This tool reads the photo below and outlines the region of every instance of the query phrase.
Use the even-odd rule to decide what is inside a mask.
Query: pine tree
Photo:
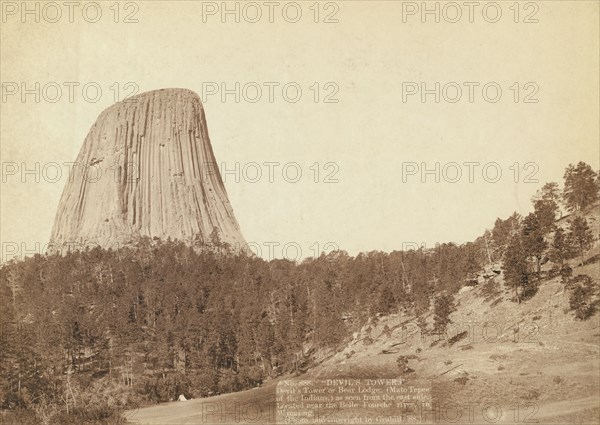
[[[538,220],[541,227],[541,231],[544,233],[548,233],[553,229],[556,216],[558,209],[558,205],[554,201],[550,200],[545,200],[541,199],[534,202],[534,212]]]
[[[504,220],[497,218],[495,222],[494,227],[492,230],[492,237],[494,248],[497,258],[502,258],[503,254],[513,235],[519,231],[521,221],[521,217],[518,213],[514,212],[511,216]]]
[[[583,162],[579,162],[576,166],[569,164],[564,173],[564,184],[563,197],[565,205],[569,211],[575,211],[580,210],[592,204],[598,200],[599,196],[597,180],[599,175],[587,164]]]
[[[581,259],[581,265],[585,264],[584,263],[584,252],[590,249],[593,241],[593,234],[589,227],[585,218],[581,217],[575,217],[570,225],[570,235],[575,243],[580,255]]]
[[[378,312],[386,315],[393,311],[396,304],[396,300],[392,291],[387,285],[383,289],[380,294],[378,302]]]
[[[532,199],[534,206],[536,201],[546,201],[552,203],[556,206],[556,213],[560,212],[560,206],[562,201],[561,192],[558,183],[554,182],[548,182],[539,190],[536,193]],[[561,214],[562,217],[562,211]]]
[[[450,318],[450,314],[456,309],[454,303],[454,297],[448,294],[444,294],[440,296],[435,298],[434,305],[434,332],[438,334],[445,333],[447,325],[451,322]]]
[[[531,287],[531,282],[528,264],[527,261],[527,255],[522,244],[521,235],[517,234],[512,237],[506,250],[503,261],[503,268],[506,282],[514,288],[516,299],[519,304],[521,301],[521,295],[528,290],[527,289]],[[519,292],[521,289],[521,294]]]
[[[560,227],[556,229],[550,251],[549,253],[551,261],[560,265],[560,270],[563,270],[565,261],[573,257],[576,253],[572,238],[569,234],[566,234],[564,230]]]
[[[541,260],[547,247],[547,242],[545,241],[544,230],[542,223],[538,216],[534,213],[530,213],[523,221],[522,234],[522,245],[527,257],[531,257],[535,259],[536,263],[536,269],[538,280],[540,280],[541,266]]]

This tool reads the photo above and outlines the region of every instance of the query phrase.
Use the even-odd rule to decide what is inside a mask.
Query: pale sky
[[[297,2],[303,16],[294,24],[295,5],[280,1],[269,23],[269,7],[258,1],[262,16],[258,23],[251,23],[257,10],[240,6],[240,24],[233,15],[202,15],[222,2],[154,1],[120,2],[119,22],[132,12],[137,23],[115,23],[112,2],[100,2],[103,14],[97,23],[87,22],[78,7],[70,24],[66,6],[58,23],[52,23],[56,10],[40,8],[40,23],[31,14],[23,24],[19,2],[4,2],[1,29],[1,141],[2,170],[0,239],[4,251],[14,243],[31,250],[48,241],[68,170],[65,165],[62,178],[53,183],[54,171],[45,164],[73,162],[86,135],[99,113],[114,102],[116,86],[121,98],[137,86],[139,92],[170,87],[188,88],[203,96],[210,137],[217,160],[230,170],[240,163],[240,180],[232,174],[222,176],[244,238],[263,247],[262,256],[268,258],[268,243],[278,243],[273,256],[282,257],[281,245],[297,242],[304,258],[330,242],[354,255],[361,251],[402,249],[403,243],[467,242],[477,237],[499,217],[530,212],[530,197],[547,181],[560,181],[566,164],[583,160],[599,169],[599,17],[597,1],[533,1],[539,10],[521,8],[516,24],[512,2],[498,2],[503,14],[497,23],[486,22],[480,8],[475,10],[471,24],[465,6],[460,22],[450,23],[456,11],[447,8],[437,24],[433,16],[409,15],[403,23],[401,1],[353,1],[321,2],[316,24],[314,2]],[[403,163],[425,164],[431,170],[436,164],[461,163],[462,177],[458,182],[421,180],[419,174],[402,177]],[[440,104],[430,94],[422,102],[419,94],[403,98],[403,88],[433,88],[440,82]],[[298,163],[303,173],[297,184],[285,180],[281,169],[287,163]],[[498,183],[487,182],[482,175],[483,164],[497,163],[503,173]],[[235,91],[235,82],[240,82],[240,103],[232,93],[223,100],[207,91],[222,84]],[[93,82],[103,90],[96,104],[85,100],[80,88]],[[15,87],[33,89],[40,82],[40,103],[31,95],[11,94]],[[497,104],[484,101],[481,88],[489,82],[487,95],[494,98],[496,86],[503,90]],[[243,178],[242,171],[254,179],[253,163],[260,163],[263,174],[257,183]],[[285,100],[282,87],[289,83],[287,96],[296,96],[294,86],[303,91],[296,104]],[[40,183],[34,174],[21,175],[23,165],[33,170],[40,163]],[[480,162],[470,183],[466,162]],[[71,103],[65,82],[79,83]],[[455,97],[457,86],[462,88],[462,98],[454,104],[443,99]],[[272,183],[267,162],[278,162]],[[463,83],[473,83],[474,103],[469,102],[469,88]],[[62,95],[52,104],[56,86],[62,86]],[[262,87],[262,96],[254,103],[256,85]],[[337,183],[322,182],[333,171]],[[321,22],[331,13],[338,23]],[[446,167],[448,179],[454,178],[456,170]],[[274,87],[273,102],[269,102],[269,83]],[[531,174],[539,183],[526,183],[526,177]],[[492,20],[496,11],[489,9],[485,17]],[[529,14],[537,23],[522,23]],[[328,94],[338,103],[322,102]],[[515,162],[521,170],[515,183]],[[527,95],[538,103],[523,103]],[[288,165],[288,180],[296,174]],[[493,178],[495,169],[488,167],[488,177]],[[86,10],[91,20],[95,11]]]

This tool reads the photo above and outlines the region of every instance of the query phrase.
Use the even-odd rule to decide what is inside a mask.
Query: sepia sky
[[[258,1],[262,16],[253,24],[257,9],[240,4],[240,23],[231,15],[220,16],[221,2],[167,1],[119,2],[119,23],[115,22],[114,2],[99,2],[103,14],[96,23],[85,21],[81,5],[75,9],[72,24],[64,7],[60,21],[51,24],[56,12],[40,3],[40,23],[31,14],[23,24],[19,2],[4,2],[1,29],[1,154],[3,167],[1,190],[1,236],[3,258],[8,244],[16,243],[31,250],[48,242],[58,202],[68,175],[66,165],[59,180],[49,165],[73,162],[88,131],[100,112],[125,94],[172,87],[189,88],[203,97],[212,145],[218,162],[233,171],[222,177],[245,239],[263,247],[262,256],[268,258],[268,243],[279,243],[272,254],[280,258],[283,244],[298,243],[304,258],[330,242],[354,255],[361,251],[402,249],[403,243],[467,242],[480,235],[499,217],[530,212],[530,197],[547,181],[560,181],[566,164],[582,160],[599,169],[599,7],[596,1],[540,1],[520,4],[518,18],[511,2],[497,2],[503,15],[493,24],[496,9],[475,9],[470,23],[467,8],[462,6],[462,18],[452,24],[457,11],[440,4],[440,23],[431,15],[405,15],[422,2],[368,1],[309,2],[279,2],[269,23],[269,7]],[[21,99],[21,82],[33,89],[40,82],[39,104],[32,93]],[[435,103],[435,93],[407,95],[407,90],[434,89],[438,81],[440,101]],[[93,86],[84,98],[81,87],[89,82],[103,90],[96,103]],[[439,182],[435,183],[435,172],[421,177],[422,164],[432,171],[439,162]],[[71,100],[66,83],[78,83]],[[233,92],[221,99],[221,83]],[[272,183],[266,163],[275,163]],[[466,163],[476,163],[471,181]],[[139,22],[122,23],[129,13]],[[292,102],[298,86],[302,91],[297,102]],[[455,165],[459,163],[462,176],[457,179]],[[459,87],[463,96],[453,104]],[[293,183],[298,167],[303,175]],[[62,86],[62,94],[56,96],[55,87]],[[255,177],[258,163],[263,177]],[[293,24],[298,9],[303,15]],[[503,173],[494,183],[497,168]],[[235,82],[240,84],[236,103]],[[34,172],[22,175],[24,166]],[[437,2],[426,2],[433,10]]]

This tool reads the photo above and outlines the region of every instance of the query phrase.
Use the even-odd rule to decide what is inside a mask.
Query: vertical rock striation
[[[243,247],[245,242],[233,213],[210,143],[203,107],[199,98],[194,92],[183,89],[165,89],[143,93],[116,104],[102,112],[88,133],[62,195],[55,220],[50,242],[53,249],[98,245],[104,248],[113,248],[129,244],[143,236],[162,239],[177,239],[189,244],[208,243],[216,228],[221,240],[235,247]]]

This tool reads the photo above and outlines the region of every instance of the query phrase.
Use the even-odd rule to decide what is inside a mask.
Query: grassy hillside
[[[535,296],[521,303],[515,302],[513,290],[505,284],[503,273],[494,273],[482,284],[463,287],[455,297],[456,310],[450,315],[451,323],[444,335],[421,332],[414,315],[406,313],[373,316],[353,337],[350,342],[321,355],[323,361],[302,375],[288,378],[299,380],[318,380],[336,378],[370,379],[375,378],[403,378],[409,381],[430,381],[434,402],[442,405],[470,403],[473,407],[473,420],[465,417],[457,423],[490,423],[482,414],[483,406],[490,405],[501,407],[502,413],[494,422],[501,423],[598,423],[600,416],[600,326],[598,313],[584,321],[576,319],[570,305],[571,290],[566,287],[560,276],[549,277],[553,265],[548,261],[543,267],[543,278]],[[275,390],[278,380],[274,380],[259,388],[238,393],[162,405],[131,412],[131,420],[139,424],[212,423],[231,423],[232,414],[206,416],[208,406],[263,405],[275,402]],[[582,213],[594,225],[595,245],[586,255],[583,267],[576,258],[569,261],[574,276],[585,275],[592,277],[596,301],[599,297],[600,267],[600,247],[598,243],[598,205]],[[402,355],[407,360],[411,373],[401,373],[396,360]],[[433,308],[425,316],[428,330],[433,328]],[[567,226],[573,215],[557,221],[558,226]],[[240,414],[235,423],[254,423]],[[272,423],[274,418],[265,414],[259,423]],[[436,423],[445,423],[442,416]]]

